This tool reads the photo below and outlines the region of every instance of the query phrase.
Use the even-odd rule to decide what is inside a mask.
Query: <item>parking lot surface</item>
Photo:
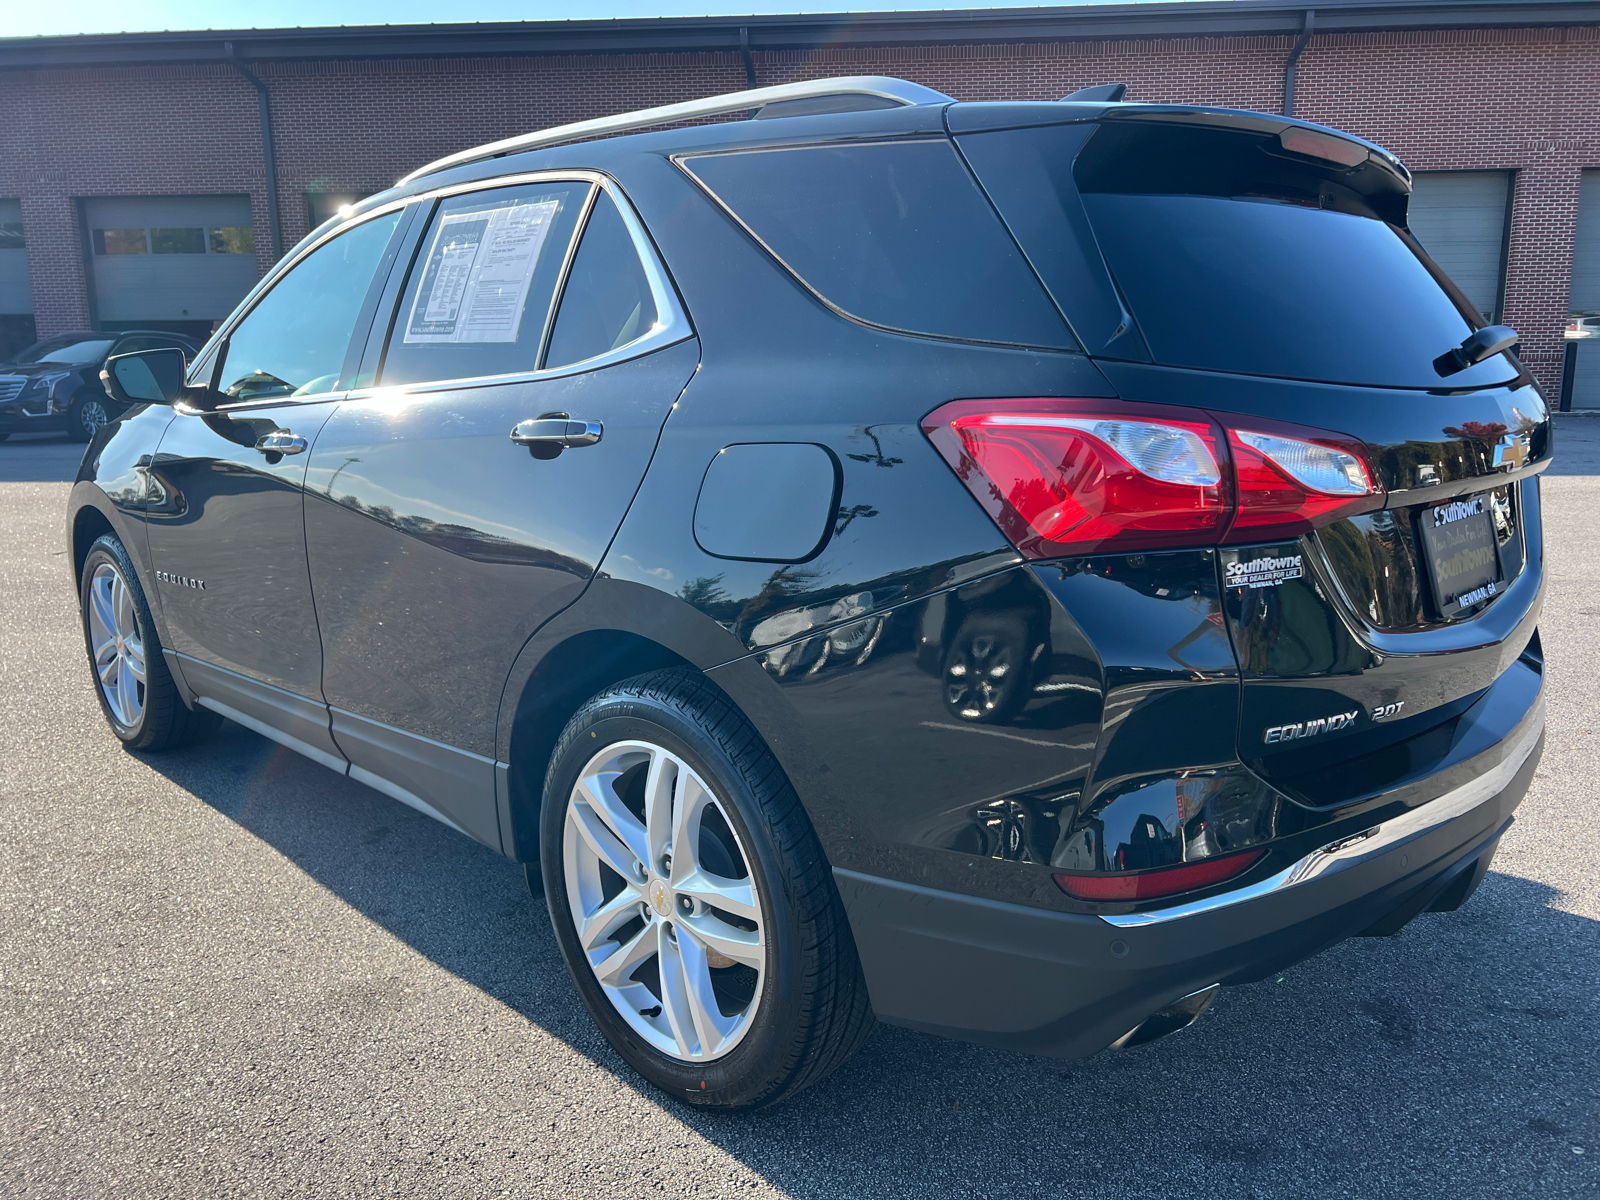
[[[1543,480],[1550,584],[1542,635],[1549,663],[1549,738],[1538,777],[1479,894],[1458,914],[1425,914],[1394,939],[1354,939],[1269,981],[1225,992],[1194,1028],[1143,1048],[1069,1062],[995,1052],[886,1027],[837,1075],[776,1110],[730,1116],[687,1109],[641,1083],[599,1038],[569,985],[542,906],[530,899],[519,867],[389,799],[231,724],[205,745],[160,757],[126,754],[105,727],[90,687],[61,522],[80,447],[20,436],[0,445],[0,1197],[916,1197],[1592,1197],[1600,1195],[1600,623],[1600,418],[1559,417],[1557,464]]]

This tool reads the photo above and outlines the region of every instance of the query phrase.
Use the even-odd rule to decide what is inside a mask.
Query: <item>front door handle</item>
[[[285,430],[279,430],[260,436],[255,444],[255,449],[267,455],[291,455],[301,453],[309,447],[305,438]]]
[[[511,430],[510,437],[514,443],[527,447],[533,457],[539,459],[554,459],[564,450],[595,445],[602,440],[603,428],[602,422],[574,419],[564,412],[548,412],[537,418],[520,422]]]

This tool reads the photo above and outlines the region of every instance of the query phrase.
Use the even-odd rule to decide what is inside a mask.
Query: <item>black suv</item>
[[[135,750],[170,746],[231,718],[527,864],[586,1006],[608,1039],[645,1078],[689,1102],[732,1107],[771,1102],[823,1076],[857,1048],[876,1018],[1000,1047],[1071,1057],[1148,1040],[1192,1022],[1221,986],[1255,980],[1349,935],[1392,935],[1418,913],[1458,908],[1479,884],[1537,765],[1543,740],[1540,473],[1552,449],[1547,406],[1531,376],[1406,231],[1409,172],[1377,145],[1279,116],[1078,96],[1059,102],[965,104],[902,81],[868,78],[789,85],[546,131],[443,159],[314,232],[258,286],[187,371],[171,351],[113,359],[107,386],[139,407],[94,440],[72,493],[66,527],[98,694],[115,733]]]
[[[100,371],[110,356],[160,349],[177,350],[192,359],[197,347],[182,336],[162,331],[134,330],[115,332],[82,331],[65,333],[36,343],[0,365],[0,442],[19,432],[66,432],[72,440],[85,441],[124,411],[125,405],[112,401],[101,386]]]

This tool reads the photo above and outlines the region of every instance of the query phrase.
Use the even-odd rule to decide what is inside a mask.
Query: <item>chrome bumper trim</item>
[[[1148,912],[1101,916],[1101,920],[1116,928],[1136,928],[1169,922],[1255,900],[1310,881],[1352,868],[1424,835],[1495,797],[1511,783],[1535,748],[1546,724],[1544,702],[1542,696],[1534,716],[1510,753],[1497,765],[1468,783],[1387,822],[1325,845],[1269,878],[1241,888],[1172,907]]]

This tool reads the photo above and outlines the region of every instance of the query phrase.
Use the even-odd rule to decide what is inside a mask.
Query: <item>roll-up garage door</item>
[[[1569,304],[1569,312],[1575,314],[1600,314],[1600,170],[1585,170],[1582,175]],[[1600,409],[1600,337],[1577,342],[1577,359],[1572,395],[1572,408]]]
[[[127,328],[144,325],[201,332],[228,315],[256,281],[258,274],[249,198],[245,196],[185,196],[169,197],[89,198],[83,204],[91,245],[96,305],[100,322],[105,328]]]
[[[1416,173],[1408,213],[1408,227],[1438,265],[1454,280],[1486,321],[1494,321],[1500,310],[1503,290],[1505,241],[1512,174],[1507,171],[1438,171]]]
[[[0,361],[34,341],[33,303],[21,203],[15,199],[0,199]]]

